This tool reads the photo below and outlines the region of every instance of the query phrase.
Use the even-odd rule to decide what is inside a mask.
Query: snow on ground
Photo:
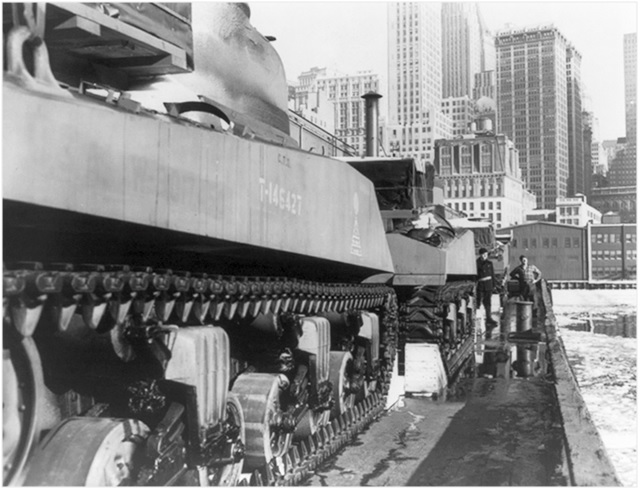
[[[638,291],[635,289],[598,289],[587,290],[553,289],[552,294],[554,310],[558,315],[558,308],[563,311],[575,309],[584,310],[594,309],[605,310],[631,307],[636,308],[638,303]]]
[[[553,290],[554,309],[567,355],[577,379],[583,397],[622,484],[628,487],[637,487],[637,339],[571,330],[565,326],[580,324],[587,318],[601,318],[614,317],[620,314],[637,315],[637,290]]]

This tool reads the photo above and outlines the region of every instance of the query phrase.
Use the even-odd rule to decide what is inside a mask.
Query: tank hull
[[[4,138],[12,143],[3,146],[3,187],[5,207],[5,260],[26,260],[38,258],[25,255],[25,251],[39,243],[30,232],[53,233],[63,242],[97,238],[104,245],[91,250],[111,262],[142,253],[153,256],[155,250],[166,258],[167,254],[241,267],[245,270],[283,267],[290,262],[301,269],[326,261],[345,271],[343,275],[360,278],[393,268],[371,183],[350,167],[332,159],[210,131],[164,117],[129,113],[123,110],[72,98],[66,99],[47,95],[35,96],[5,80]],[[112,248],[114,256],[110,260],[106,248]]]

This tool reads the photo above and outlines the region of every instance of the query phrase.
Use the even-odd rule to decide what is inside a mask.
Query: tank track
[[[422,341],[438,344],[450,381],[454,378],[469,356],[473,341],[475,310],[474,296],[475,292],[475,283],[471,281],[453,281],[439,287],[426,286],[414,292],[401,307],[401,323],[403,327],[403,333],[408,336],[420,337]],[[446,309],[450,304],[456,307],[456,321],[452,324],[447,319],[448,315]],[[464,307],[460,306],[464,301]]]
[[[388,286],[368,284],[330,284],[276,277],[222,276],[123,266],[95,265],[72,266],[68,264],[47,266],[34,262],[3,270],[3,319],[20,336],[32,336],[41,318],[54,321],[59,329],[64,330],[74,312],[81,312],[87,326],[105,332],[128,314],[148,315],[148,323],[163,321],[173,325],[185,326],[202,324],[222,318],[230,319],[270,312],[288,312],[308,315],[324,311],[374,310],[381,316],[381,348],[377,390],[311,436],[294,444],[285,456],[274,460],[240,480],[239,485],[298,485],[322,463],[351,441],[383,413],[391,379],[398,341],[398,305],[394,290]]]
[[[249,317],[262,313],[288,312],[302,314],[312,314],[322,311],[342,312],[352,309],[369,309],[382,306],[392,289],[385,286],[366,284],[329,284],[277,277],[227,276],[123,266],[92,265],[77,267],[66,265],[46,267],[39,263],[31,263],[23,267],[4,271],[3,282],[3,303],[6,314],[8,308],[15,312],[12,316],[14,325],[24,336],[28,336],[39,319],[42,306],[49,305],[60,327],[64,328],[64,321],[79,307],[98,307],[106,304],[102,315],[92,317],[91,328],[100,324],[106,328],[130,312],[138,312],[148,319],[151,305],[155,304],[156,319],[180,326],[203,324],[208,320],[231,319]]]
[[[250,477],[240,481],[239,486],[300,486],[324,462],[328,460],[340,450],[352,441],[384,412],[386,400],[386,389],[384,394],[377,391],[334,420],[314,435],[303,441],[293,445],[284,457],[277,459],[258,470],[254,470]]]

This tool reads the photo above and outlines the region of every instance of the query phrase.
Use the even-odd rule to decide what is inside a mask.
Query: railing
[[[595,281],[573,280],[549,280],[548,282],[552,289],[633,289],[637,288],[637,282],[634,280],[607,280]]]

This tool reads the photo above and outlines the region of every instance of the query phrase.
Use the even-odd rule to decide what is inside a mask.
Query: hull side
[[[196,237],[191,244],[202,247],[202,239],[225,243],[226,248],[254,247],[258,249],[328,261],[369,271],[389,271],[393,269],[371,182],[344,163],[315,155],[175,123],[171,119],[129,113],[99,104],[50,96],[33,96],[10,83],[4,82],[4,139],[12,142],[3,146],[3,189],[5,201],[83,215],[87,233],[91,233],[91,217]]]

